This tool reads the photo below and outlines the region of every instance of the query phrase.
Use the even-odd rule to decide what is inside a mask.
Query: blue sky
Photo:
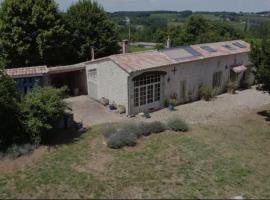
[[[103,6],[107,11],[127,11],[150,10],[175,10],[179,11],[183,10],[206,11],[237,11],[235,12],[243,11],[254,12],[270,10],[270,0],[98,0]],[[59,4],[62,10],[67,8],[71,4],[77,0],[56,0]]]

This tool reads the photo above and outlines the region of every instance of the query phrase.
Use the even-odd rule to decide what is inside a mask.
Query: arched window
[[[141,75],[136,77],[133,79],[134,83],[134,105],[135,107],[142,106],[156,102],[160,101],[161,99],[161,76],[165,74],[167,74],[163,72],[153,72],[149,73],[145,73]]]

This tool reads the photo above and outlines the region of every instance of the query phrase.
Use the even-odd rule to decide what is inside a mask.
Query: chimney
[[[122,50],[123,54],[129,53],[128,52],[129,41],[127,40],[123,40],[122,46]]]
[[[91,60],[94,61],[95,59],[95,53],[93,45],[91,48]]]
[[[171,43],[170,36],[168,36],[167,43],[166,44],[166,48],[169,48],[167,49],[171,48]]]

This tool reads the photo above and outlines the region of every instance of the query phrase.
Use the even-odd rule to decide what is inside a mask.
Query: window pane
[[[155,101],[160,101],[160,84],[156,84],[155,87]]]
[[[139,106],[139,88],[135,88],[134,93],[134,104],[136,107]]]
[[[92,80],[97,78],[97,70],[95,69],[91,70],[89,70],[88,73],[88,78],[91,79],[92,79]]]
[[[140,90],[140,105],[145,105],[146,103],[146,87],[141,87]]]
[[[151,86],[148,86],[147,97],[147,102],[148,104],[153,103],[153,91],[154,93],[153,89],[153,85],[149,85]]]

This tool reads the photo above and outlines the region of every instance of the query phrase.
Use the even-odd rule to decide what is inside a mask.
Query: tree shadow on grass
[[[265,111],[261,111],[257,113],[259,115],[263,117],[264,117],[265,120],[269,122],[270,122],[270,111],[268,110],[263,110]]]
[[[55,130],[50,134],[49,139],[46,140],[46,145],[50,146],[54,146],[70,144],[74,143],[80,140],[81,136],[88,130],[83,128],[79,130],[74,128],[69,128],[67,129],[59,129]]]

